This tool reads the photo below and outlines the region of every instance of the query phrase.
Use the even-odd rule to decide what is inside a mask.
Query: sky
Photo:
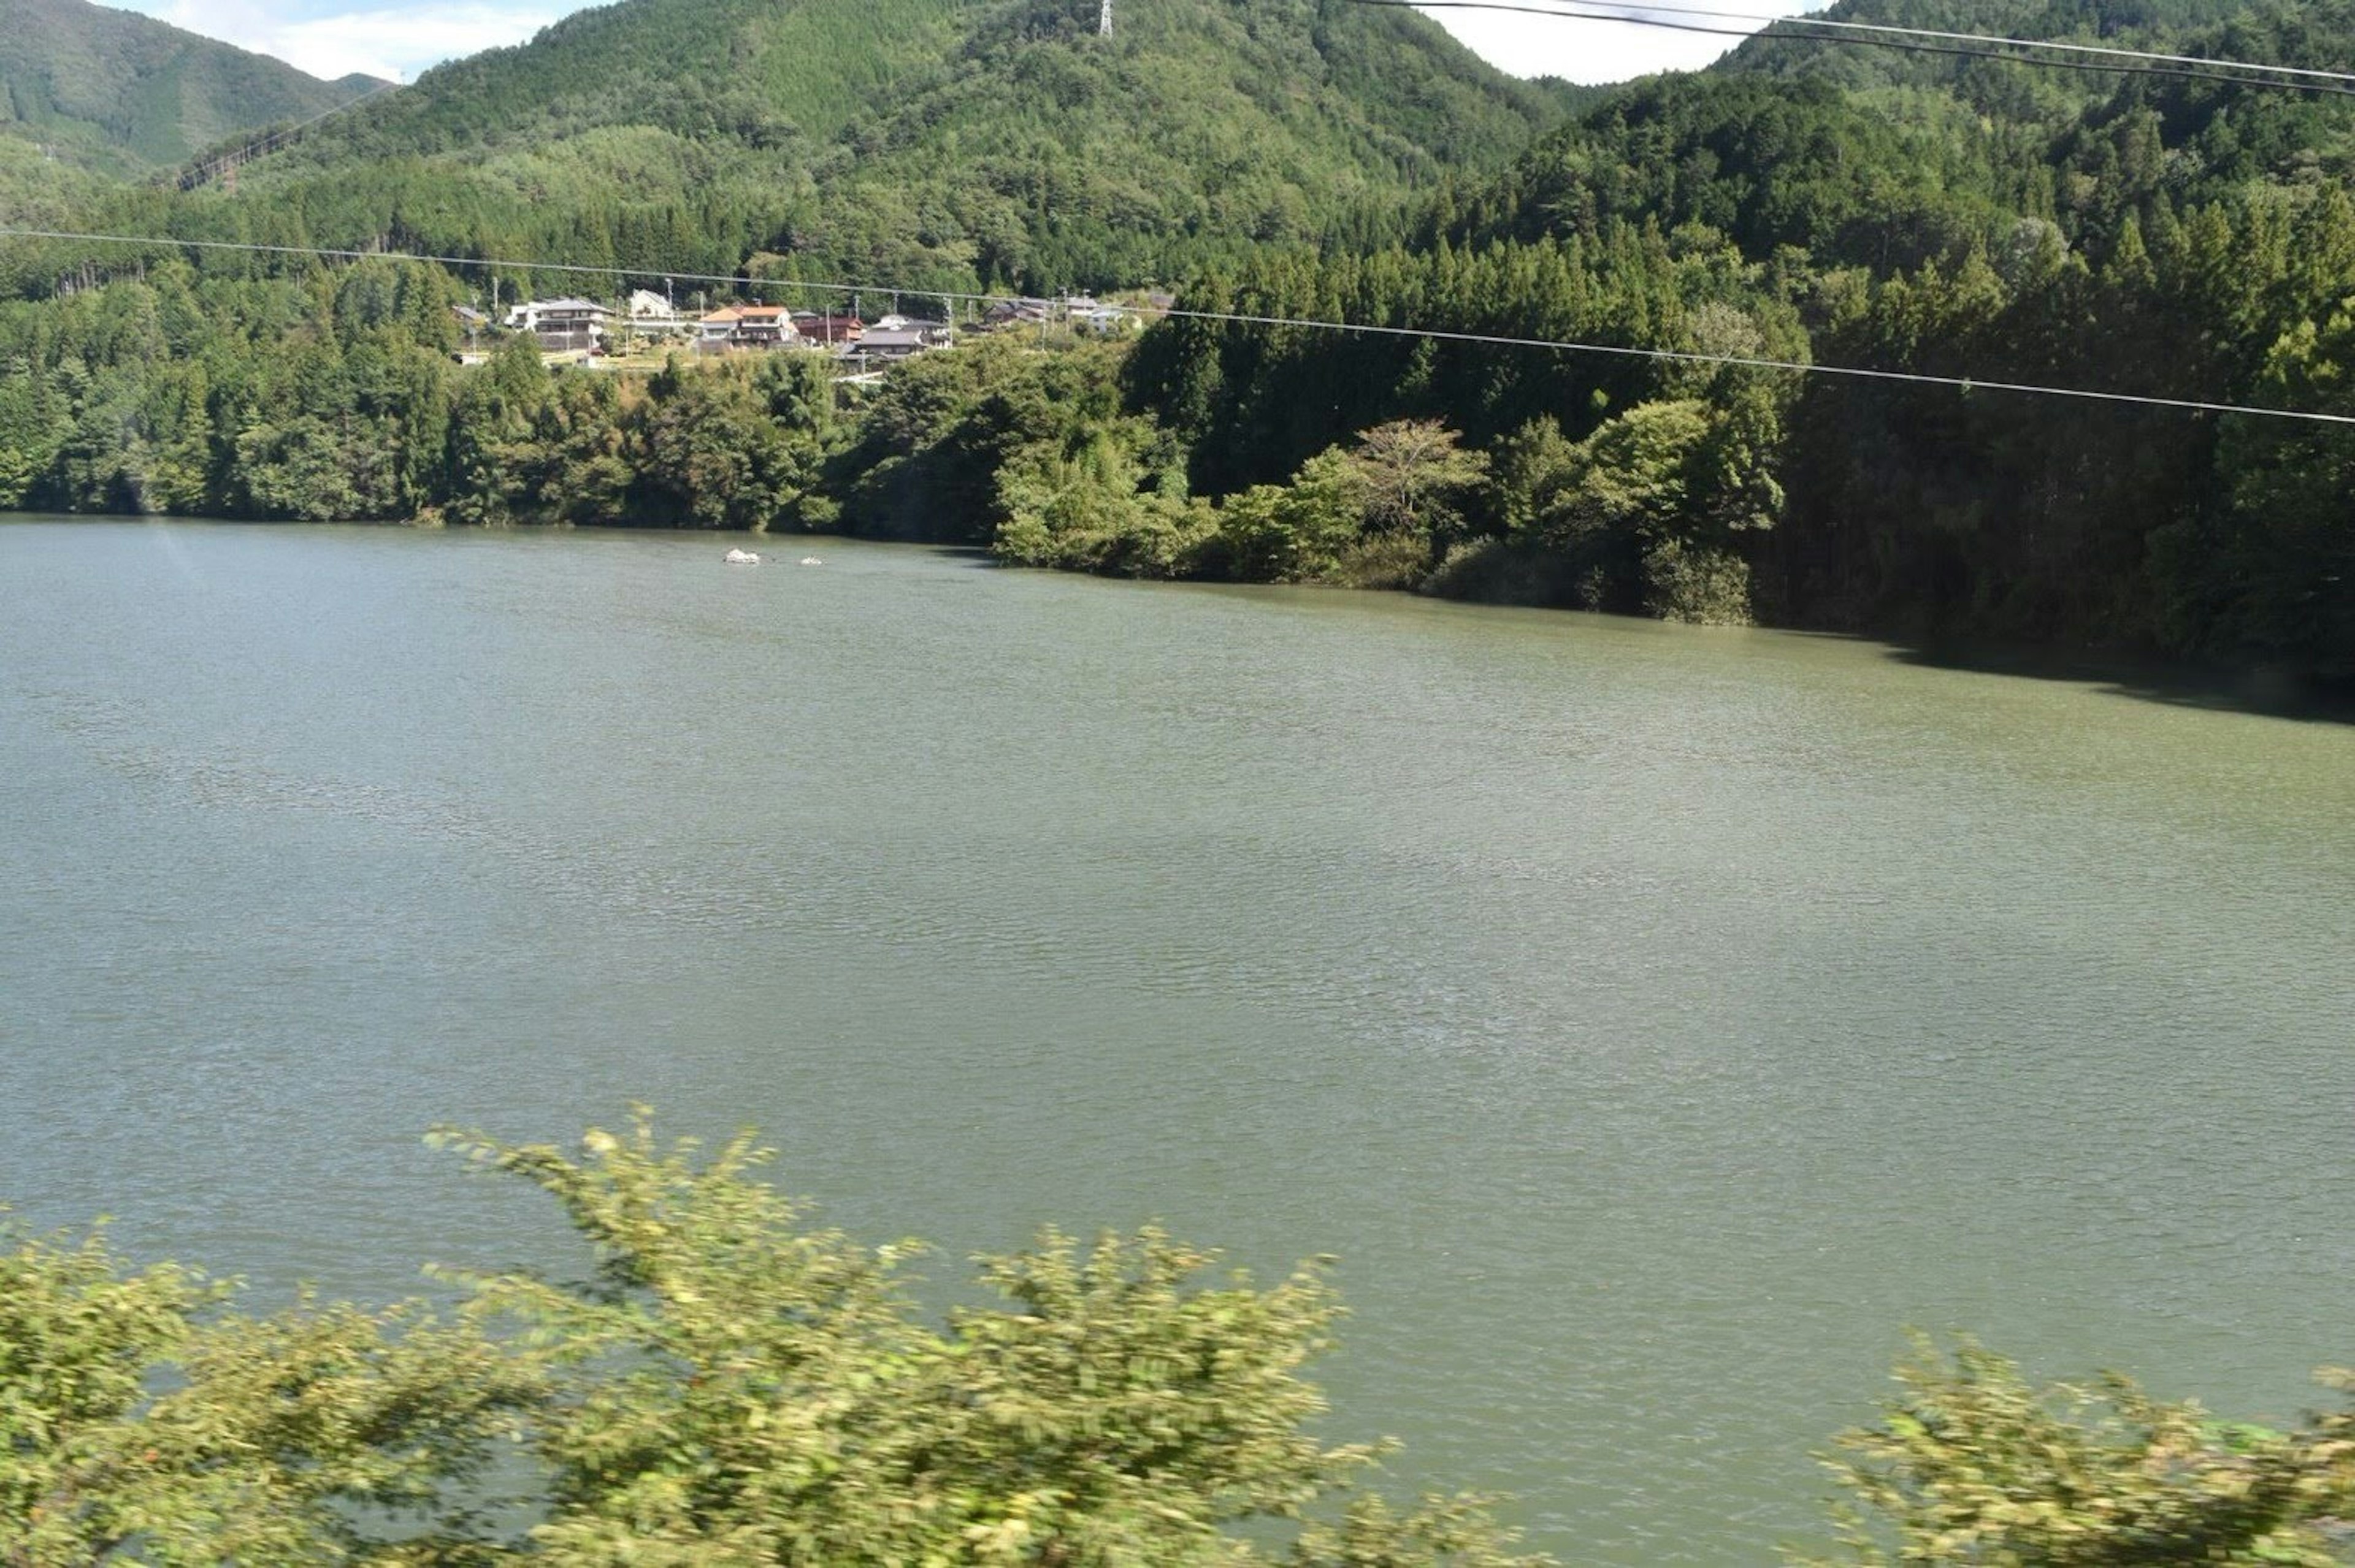
[[[549,0],[420,0],[412,5],[353,3],[349,0],[112,0],[192,31],[282,59],[317,77],[335,79],[354,72],[407,81],[434,63],[493,47],[520,42],[577,6]],[[1471,48],[1504,70],[1520,76],[1554,75],[1580,82],[1616,81],[1656,70],[1698,69],[1737,41],[1732,38],[1597,21],[1567,21],[1498,13],[1447,11],[1434,16]],[[1821,0],[1718,0],[1751,13],[1790,15],[1820,4]]]

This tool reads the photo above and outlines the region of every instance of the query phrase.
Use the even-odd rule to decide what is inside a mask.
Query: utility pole
[[[1113,32],[1113,0],[1101,0],[1100,12],[1099,32],[1101,36],[1111,36]]]

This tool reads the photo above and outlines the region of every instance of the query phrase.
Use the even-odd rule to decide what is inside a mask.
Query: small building
[[[608,307],[588,301],[570,297],[527,302],[510,308],[506,324],[510,330],[528,330],[537,336],[544,352],[586,351],[599,347],[613,315]]]
[[[773,348],[786,345],[797,337],[798,332],[786,307],[762,304],[739,307],[736,313],[738,319],[731,341],[738,347]]]
[[[800,336],[814,345],[824,347],[838,347],[860,341],[866,331],[865,324],[855,315],[823,315],[795,319],[794,325]]]
[[[639,290],[632,292],[627,303],[629,324],[633,330],[640,335],[663,336],[687,332],[692,324],[679,314],[672,302],[665,296],[646,290]]]
[[[796,346],[802,338],[790,312],[783,306],[762,304],[727,306],[706,315],[696,323],[698,349],[709,352],[741,349],[771,349]]]
[[[888,362],[904,359],[937,346],[932,335],[918,325],[887,328],[877,326],[865,332],[856,343],[846,347],[847,355],[872,362]]]
[[[995,300],[985,310],[981,324],[985,329],[990,329],[1043,324],[1050,320],[1056,313],[1053,302],[1040,297]]]
[[[1102,337],[1113,337],[1129,335],[1141,330],[1144,324],[1135,314],[1122,307],[1098,304],[1086,309],[1074,311],[1071,318],[1074,329]]]
[[[697,324],[697,348],[705,351],[718,351],[732,347],[735,331],[741,319],[741,309],[730,306],[712,311],[700,317]]]

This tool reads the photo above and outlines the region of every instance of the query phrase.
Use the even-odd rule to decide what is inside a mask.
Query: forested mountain
[[[1132,0],[1099,38],[1092,0],[625,0],[357,110],[248,169],[239,189],[102,195],[83,209],[117,231],[564,261],[640,282],[679,272],[766,279],[856,278],[900,290],[1133,285],[1180,278],[1186,308],[1598,346],[1609,353],[1316,331],[1178,315],[1120,348],[932,355],[843,410],[810,364],[667,373],[645,382],[549,376],[522,343],[480,371],[453,368],[448,304],[492,281],[488,266],[323,268],[290,256],[14,245],[1,254],[0,504],[518,522],[829,528],[993,543],[1008,560],[1110,571],[1372,584],[1675,616],[2112,646],[2355,678],[2355,439],[2344,426],[2001,392],[1998,380],[2355,416],[2355,96],[1767,37],[1707,72],[1629,83],[1545,130],[1567,96],[1503,82],[1413,15],[1327,0]],[[2354,0],[1846,0],[1834,16],[2355,70]],[[1841,379],[1710,357],[1918,373],[1968,386]]]
[[[1445,192],[1412,243],[1361,253],[1261,255],[1236,275],[1204,281],[1188,302],[1261,314],[1338,314],[1359,320],[2345,412],[2355,358],[2355,100],[2177,77],[2060,70],[1855,45],[1755,41],[1713,71],[1633,84],[1534,146],[1507,175]],[[1436,585],[1548,601],[1874,629],[2126,645],[2355,674],[2355,529],[2343,503],[2355,445],[2331,426],[1619,358],[1183,325],[1161,332],[1139,357],[1145,399],[1187,443],[1197,485],[1220,490],[1281,479],[1315,453],[1384,419],[1442,418],[1493,455],[1497,483],[1465,509],[1467,551]],[[2339,0],[2222,8],[2204,0],[2115,4],[1852,0],[1831,16],[2355,70],[2355,11]]]
[[[108,220],[150,231],[424,249],[439,253],[562,260],[640,272],[732,272],[755,252],[813,275],[888,277],[903,287],[1061,289],[1169,279],[1263,242],[1314,242],[1337,226],[1397,212],[1406,196],[1454,171],[1499,168],[1563,112],[1554,95],[1493,71],[1422,16],[1322,0],[1159,0],[1121,6],[1114,36],[1097,37],[1094,0],[628,0],[568,18],[527,44],[448,65],[243,168],[238,191],[125,199]]]
[[[131,12],[70,0],[0,0],[0,132],[33,145],[43,158],[121,174],[168,166],[240,132],[273,123],[306,121],[381,85],[361,75],[324,82],[273,59],[245,51]]]

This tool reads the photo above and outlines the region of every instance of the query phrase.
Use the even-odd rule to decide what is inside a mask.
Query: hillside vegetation
[[[630,0],[566,19],[532,42],[443,67],[242,171],[238,192],[126,198],[108,221],[206,237],[376,245],[470,256],[545,258],[641,273],[733,272],[758,252],[801,274],[883,278],[905,289],[1007,286],[1037,291],[1167,280],[1264,242],[1311,242],[1369,211],[1388,214],[1451,171],[1499,168],[1561,114],[1552,96],[1491,70],[1423,17],[1321,0],[1158,0],[1123,7],[1115,35],[1099,37],[1090,0]]]
[[[1636,83],[1534,145],[1505,176],[1449,190],[1405,245],[1258,257],[1234,275],[1204,279],[1188,302],[1217,307],[1764,357],[2347,413],[2355,353],[2355,100],[2167,77],[2087,74],[1859,48],[1762,41],[1710,72]],[[1160,331],[1140,355],[1138,394],[1187,444],[1197,485],[1220,491],[1282,479],[1315,453],[1386,419],[1444,419],[1497,458],[1497,484],[1466,503],[1439,589],[1487,596],[1945,636],[2095,644],[2355,675],[2355,532],[2342,502],[2355,446],[2334,426],[1609,357],[1187,325]],[[1932,0],[1873,0],[1833,14],[1985,33],[1998,27],[2187,54],[2355,69],[2355,11],[2338,0],[2237,7],[2224,22],[2205,0],[1955,7]]]
[[[274,123],[308,120],[381,85],[360,75],[332,82],[318,80],[276,59],[248,52],[133,13],[72,0],[0,0],[0,130],[62,161],[123,176],[169,166],[242,132]]]
[[[622,386],[549,379],[528,352],[456,371],[446,304],[491,283],[496,267],[323,269],[282,257],[11,246],[0,337],[0,505],[493,521],[825,528],[988,543],[1020,563],[1173,576],[1343,582],[1671,616],[2118,648],[2355,680],[2355,437],[2331,424],[2029,396],[1986,387],[1999,380],[2355,416],[2355,99],[2161,75],[2096,73],[1766,38],[1708,72],[1629,83],[1541,132],[1560,97],[1498,80],[1412,14],[1313,0],[1162,0],[1102,39],[1080,0],[814,0],[768,12],[730,0],[628,0],[362,110],[255,166],[239,191],[105,197],[104,220],[136,232],[559,259],[656,283],[667,272],[873,282],[890,291],[1131,285],[1181,276],[1188,308],[1599,346],[1604,354],[1171,317],[1123,349],[933,356],[846,411],[801,371],[677,372]],[[2355,70],[2350,1],[2006,0],[1977,26],[1945,0],[1849,0],[1838,15]],[[1972,386],[1897,385],[1712,362],[1712,356],[1920,373]],[[581,277],[501,280],[576,291]]]

